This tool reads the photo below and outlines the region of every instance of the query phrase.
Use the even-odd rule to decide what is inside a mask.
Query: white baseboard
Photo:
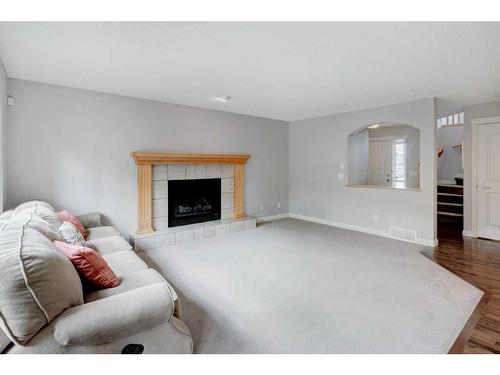
[[[325,219],[321,219],[302,215],[291,213],[290,212],[289,217],[306,221],[317,223],[340,228],[371,234],[379,236],[393,239],[417,244],[426,246],[435,247],[439,244],[437,240],[431,240],[423,239],[419,238],[415,241],[404,240],[399,238],[391,237],[388,232],[350,224],[335,222]]]
[[[267,222],[281,219],[288,218],[289,216],[288,212],[283,214],[279,214],[270,216],[262,217],[258,217],[257,219],[257,223]]]
[[[473,235],[472,231],[463,230],[462,235],[462,236],[471,238],[475,238],[476,236]]]

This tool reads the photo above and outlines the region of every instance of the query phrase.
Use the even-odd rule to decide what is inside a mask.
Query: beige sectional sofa
[[[139,344],[144,346],[144,353],[192,353],[193,344],[189,330],[180,318],[179,300],[174,290],[160,274],[146,265],[134,252],[129,244],[114,227],[101,225],[101,217],[97,213],[80,216],[80,220],[87,229],[87,245],[100,253],[121,281],[119,287],[89,291],[82,287],[77,273],[70,261],[59,253],[52,243],[53,237],[57,235],[57,216],[50,205],[36,201],[26,203],[13,210],[0,215],[0,349],[1,353],[120,353],[127,344]]]

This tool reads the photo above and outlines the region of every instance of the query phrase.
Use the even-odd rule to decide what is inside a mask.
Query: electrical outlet
[[[277,208],[279,209],[281,207],[281,203],[279,202],[277,202]]]
[[[380,221],[379,220],[379,215],[377,214],[373,214],[373,220],[376,222]]]
[[[340,180],[344,179],[344,173],[338,173],[337,176],[339,180],[340,178]]]
[[[345,164],[344,163],[340,163],[340,168],[342,171],[345,167]]]
[[[264,205],[260,205],[260,211],[264,211]]]

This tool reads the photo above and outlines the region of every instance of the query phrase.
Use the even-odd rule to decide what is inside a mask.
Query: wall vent
[[[417,232],[412,230],[405,229],[393,227],[389,227],[389,236],[394,238],[415,242],[417,239]]]

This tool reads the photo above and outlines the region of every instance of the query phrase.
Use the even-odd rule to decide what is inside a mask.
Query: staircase
[[[437,189],[437,200],[438,222],[438,228],[440,229],[462,231],[463,227],[463,185],[451,184],[438,184]]]

